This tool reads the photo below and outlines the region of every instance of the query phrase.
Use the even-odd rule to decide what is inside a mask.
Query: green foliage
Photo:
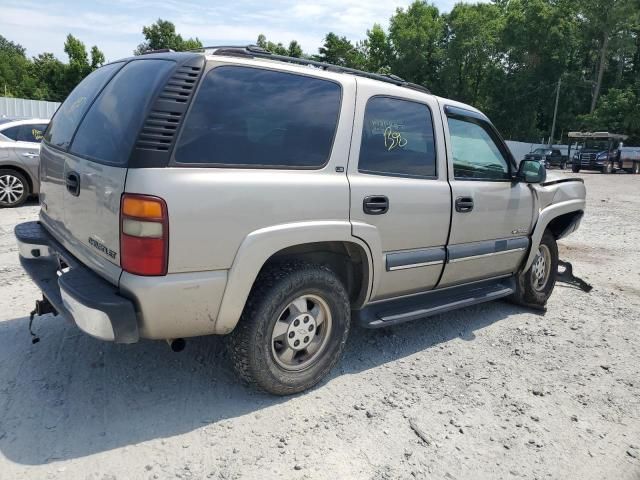
[[[360,69],[365,67],[366,59],[362,49],[356,47],[345,37],[340,37],[331,32],[326,35],[324,43],[319,49],[319,54],[314,58],[319,61],[341,66]]]
[[[258,45],[276,54],[310,58],[338,65],[385,74],[393,74],[427,87],[436,94],[474,105],[489,115],[505,137],[525,141],[541,141],[550,135],[556,88],[561,78],[560,98],[555,141],[568,131],[581,129],[606,130],[627,134],[640,145],[640,0],[494,0],[490,3],[457,3],[449,13],[444,14],[428,1],[416,0],[406,8],[398,8],[390,19],[388,31],[377,23],[367,30],[363,40],[356,42],[332,32],[327,34],[316,55],[306,55],[295,39],[286,44],[269,41],[262,33],[257,39]],[[29,60],[23,47],[0,36],[0,94],[41,99],[62,100],[85,75],[104,63],[104,55],[94,45],[88,53],[82,41],[70,35],[65,42],[68,64],[63,63],[47,52]],[[136,50],[136,54],[166,47],[178,51],[199,48],[203,44],[196,38],[183,39],[171,22],[160,19],[142,30],[145,40]]]
[[[143,27],[142,32],[146,40],[138,46],[134,52],[136,56],[153,50],[170,49],[176,51],[185,51],[200,48],[203,46],[201,42],[197,37],[184,40],[181,35],[176,33],[175,26],[172,22],[159,19],[150,26]]]

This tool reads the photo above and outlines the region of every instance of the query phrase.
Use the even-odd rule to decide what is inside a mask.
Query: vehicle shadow
[[[279,404],[288,400],[260,393],[242,385],[231,369],[221,337],[206,337],[190,340],[184,352],[176,354],[163,342],[144,341],[135,345],[118,345],[101,342],[87,336],[59,317],[46,316],[36,321],[35,327],[42,340],[32,346],[27,326],[28,318],[0,321],[0,452],[10,461],[25,465],[37,465],[77,458],[154,439],[170,437]],[[507,303],[494,302],[382,330],[369,330],[353,327],[344,359],[327,380],[310,393],[316,396],[332,378],[367,370],[457,338],[472,341],[477,331],[523,310]]]

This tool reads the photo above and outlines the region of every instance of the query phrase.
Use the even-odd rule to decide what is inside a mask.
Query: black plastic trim
[[[527,249],[529,245],[529,237],[516,237],[514,238],[490,240],[470,243],[460,244],[448,246],[449,261],[465,258],[498,253],[519,249]]]
[[[444,262],[446,258],[446,250],[444,246],[407,251],[386,253],[386,270],[389,271],[396,269],[400,267],[419,266],[422,264],[434,262]]]
[[[438,290],[434,290],[417,295],[371,304],[360,310],[353,312],[354,318],[363,328],[381,328],[427,317],[505,297],[515,292],[515,279],[511,276],[506,278],[490,279],[463,285]]]
[[[65,307],[62,301],[60,290],[62,288],[82,304],[90,308],[102,311],[109,317],[114,333],[116,343],[134,343],[139,340],[138,323],[134,304],[131,300],[120,295],[117,287],[98,276],[79,261],[48,233],[40,223],[35,221],[18,224],[13,231],[20,242],[30,244],[47,245],[56,255],[31,259],[20,257],[20,262],[27,273],[58,312],[69,320],[73,320],[73,316]],[[59,263],[57,255],[61,257],[72,269],[58,278]]]

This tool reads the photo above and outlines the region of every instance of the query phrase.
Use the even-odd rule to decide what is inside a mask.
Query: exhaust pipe
[[[185,349],[186,343],[185,339],[181,338],[176,338],[178,339],[166,339],[166,341],[170,347],[173,352],[180,352]]]

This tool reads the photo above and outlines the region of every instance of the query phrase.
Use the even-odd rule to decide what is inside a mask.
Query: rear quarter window
[[[295,74],[248,67],[223,66],[212,69],[203,80],[185,124],[175,154],[175,161],[179,163],[274,168],[319,168],[326,164],[330,156],[338,120],[341,101],[341,86],[331,81]]]
[[[76,134],[70,149],[71,153],[102,163],[114,165],[126,165],[150,104],[155,97],[155,92],[166,83],[168,77],[175,65],[174,61],[149,59],[131,61],[117,73],[100,94],[87,113]]]
[[[113,63],[97,69],[85,78],[71,93],[59,108],[53,118],[44,136],[44,140],[48,143],[58,148],[67,149],[77,128],[80,121],[95,98],[113,75],[117,71],[122,67],[123,63]]]

